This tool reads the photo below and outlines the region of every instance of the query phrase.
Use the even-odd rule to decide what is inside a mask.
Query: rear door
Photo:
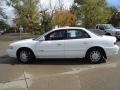
[[[85,30],[75,29],[69,29],[71,30],[67,30],[67,40],[65,40],[65,57],[68,58],[80,58],[84,57],[85,54],[88,47],[89,47],[90,37],[87,33],[88,32],[83,31]]]

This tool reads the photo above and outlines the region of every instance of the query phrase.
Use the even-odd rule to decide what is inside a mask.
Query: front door
[[[41,41],[37,43],[36,48],[38,55],[39,58],[64,58],[65,53],[64,52],[64,47],[65,43],[64,42],[66,31],[64,30],[56,30],[58,31],[54,31],[49,34],[45,36],[45,41]]]

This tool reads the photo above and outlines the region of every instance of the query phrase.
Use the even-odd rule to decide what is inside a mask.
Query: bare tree
[[[4,12],[2,7],[2,3],[6,1],[0,1],[0,17],[6,19],[7,19],[7,17]]]
[[[60,10],[63,10],[64,6],[63,2],[62,4],[63,1],[62,0],[58,0],[58,5],[60,6],[58,6]]]

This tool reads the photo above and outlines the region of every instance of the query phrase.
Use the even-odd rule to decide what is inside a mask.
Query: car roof
[[[95,26],[100,25],[112,25],[110,24],[98,24]]]
[[[63,30],[68,29],[68,30],[72,29],[76,29],[83,30],[90,34],[91,35],[93,36],[91,37],[95,36],[96,38],[96,35],[92,33],[88,30],[86,28],[80,27],[63,27],[59,28],[56,28],[49,31],[42,35],[44,36],[54,31],[61,30]]]
[[[55,31],[58,30],[71,29],[81,29],[85,30],[85,28],[81,27],[59,27],[61,28],[56,28],[51,31]]]

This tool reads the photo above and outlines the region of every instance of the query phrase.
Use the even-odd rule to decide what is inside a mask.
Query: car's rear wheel
[[[22,63],[26,64],[30,63],[34,63],[33,62],[35,58],[35,57],[32,51],[28,49],[21,49],[18,53],[18,60]]]
[[[103,61],[105,61],[104,54],[102,50],[95,48],[92,49],[87,52],[86,58],[88,62],[89,60],[89,62],[94,64],[101,63]]]

